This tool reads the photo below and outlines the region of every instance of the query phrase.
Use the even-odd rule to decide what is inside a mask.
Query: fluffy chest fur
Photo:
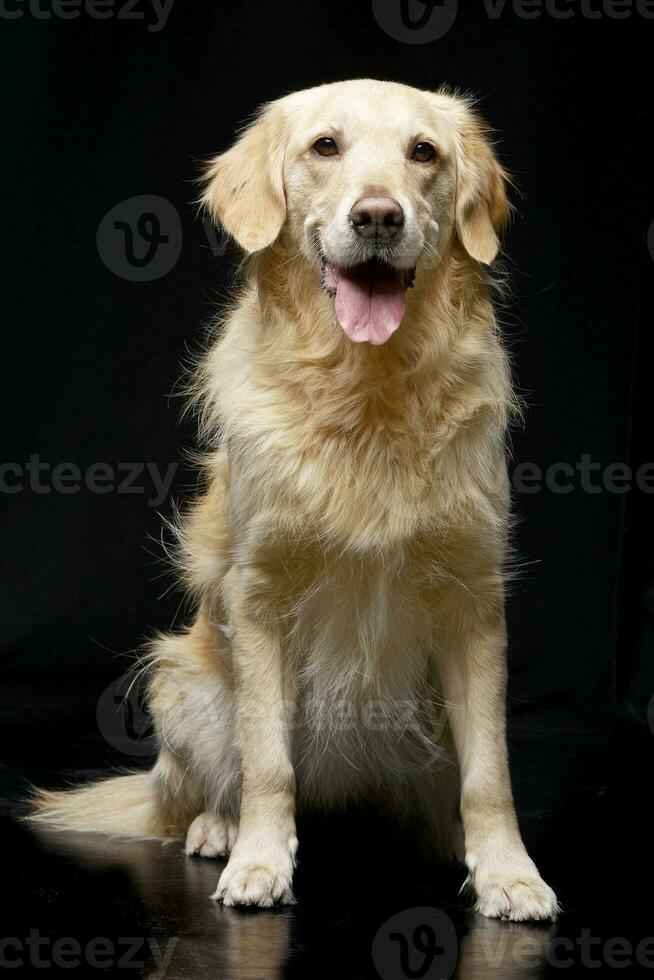
[[[259,269],[200,372],[203,429],[211,435],[218,430],[230,454],[234,524],[251,529],[253,523],[290,531],[297,524],[303,534],[359,555],[381,553],[427,530],[465,521],[492,520],[505,506],[502,482],[504,429],[511,399],[508,371],[489,303],[483,291],[459,299],[460,320],[452,320],[453,297],[440,295],[437,282],[418,283],[410,304],[406,329],[382,348],[351,344],[333,324],[333,314],[301,268],[286,269],[277,293]],[[287,299],[283,307],[275,301],[279,294]],[[451,269],[442,282],[452,282]]]

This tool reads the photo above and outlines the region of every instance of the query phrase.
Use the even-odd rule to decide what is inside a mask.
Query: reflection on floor
[[[462,875],[436,875],[374,814],[352,813],[304,823],[300,832],[301,847],[296,886],[298,904],[294,908],[260,912],[225,909],[209,900],[223,863],[185,856],[180,846],[108,840],[97,836],[33,831],[15,820],[15,802],[29,781],[55,785],[57,747],[49,743],[44,762],[24,741],[11,764],[0,768],[3,814],[2,818],[4,906],[0,934],[0,963],[97,973],[174,978],[213,977],[228,980],[280,980],[287,977],[390,980],[482,977],[520,980],[621,966],[629,975],[654,973],[654,928],[646,906],[642,913],[632,888],[636,877],[649,880],[651,861],[638,835],[647,833],[643,771],[649,746],[619,748],[604,741],[515,735],[512,748],[517,800],[523,829],[537,863],[558,892],[566,912],[555,925],[525,925],[488,921],[472,913],[458,891]],[[76,772],[86,777],[89,757],[102,758],[102,750],[92,735],[78,748]],[[76,747],[67,743],[68,760]],[[648,869],[634,863],[648,859]],[[632,856],[627,844],[637,842]]]

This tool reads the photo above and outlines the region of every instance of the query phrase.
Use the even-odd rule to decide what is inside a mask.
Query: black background
[[[600,466],[652,462],[652,262],[646,239],[652,218],[651,59],[654,23],[635,13],[623,19],[587,16],[610,0],[557,0],[571,18],[518,16],[507,0],[498,18],[488,17],[489,1],[461,2],[453,27],[440,39],[424,45],[402,43],[382,31],[369,0],[243,3],[236,0],[175,0],[165,28],[151,32],[152,10],[139,0],[133,10],[148,20],[40,17],[20,0],[0,1],[4,214],[1,457],[8,485],[33,454],[50,467],[39,478],[47,488],[55,465],[155,463],[162,473],[195,443],[193,422],[181,420],[182,399],[171,396],[217,302],[226,298],[237,255],[232,249],[217,256],[192,203],[201,159],[229,146],[235,131],[262,101],[323,81],[369,75],[436,89],[442,82],[474,93],[498,136],[498,153],[516,179],[516,219],[505,240],[512,294],[500,313],[526,407],[526,426],[512,433],[513,464],[578,464],[584,456]],[[4,879],[3,930],[24,940],[35,927],[46,937],[178,937],[173,975],[377,978],[371,943],[399,911],[422,905],[445,909],[458,935],[460,978],[560,976],[559,965],[516,968],[512,945],[535,932],[471,916],[458,873],[450,880],[415,862],[409,841],[370,814],[347,813],[301,826],[296,908],[248,917],[209,902],[220,867],[184,857],[180,848],[70,834],[36,835],[14,820],[29,783],[50,786],[97,777],[111,766],[143,766],[151,749],[135,699],[122,717],[110,684],[130,665],[130,653],[150,632],[184,620],[183,602],[166,567],[152,482],[138,478],[139,493],[77,493],[1,492],[0,811]],[[585,929],[605,941],[628,935],[635,945],[652,932],[650,895],[637,894],[650,883],[652,729],[654,558],[651,493],[585,493],[578,476],[571,493],[516,493],[518,577],[511,583],[509,741],[516,806],[527,847],[564,906],[558,923],[536,937],[562,936],[574,948],[572,977],[586,967],[577,942]],[[180,258],[168,274],[147,282],[130,282],[108,269],[95,244],[102,219],[123,201],[157,194],[180,216],[182,236],[168,228]],[[161,515],[193,493],[195,472],[182,464]],[[492,973],[483,943],[508,955]]]
[[[463,5],[447,36],[425,45],[400,43],[382,31],[367,0],[313,3],[176,0],[165,28],[153,33],[151,8],[138,4],[148,20],[38,18],[9,0],[24,16],[2,22],[5,167],[3,397],[3,460],[23,465],[33,453],[49,464],[155,462],[163,471],[194,443],[193,424],[180,421],[181,400],[171,397],[188,351],[196,350],[216,300],[225,297],[236,254],[214,255],[193,204],[199,160],[228,146],[236,130],[261,102],[319,82],[365,76],[394,79],[429,89],[445,83],[478,94],[482,111],[498,133],[498,153],[517,181],[517,217],[506,238],[512,295],[501,316],[527,408],[525,429],[513,432],[513,463],[578,463],[585,453],[599,464],[646,462],[650,453],[650,298],[644,294],[653,270],[646,237],[651,218],[651,51],[654,23],[641,17],[588,19],[573,2],[571,19],[519,17],[508,3],[498,19],[489,18],[483,3]],[[509,599],[512,725],[568,735],[611,732],[618,720],[646,731],[645,710],[654,685],[646,609],[651,513],[648,494],[585,493],[577,480],[572,493],[516,494],[516,543],[520,572]],[[144,494],[38,493],[29,488],[1,496],[3,613],[0,647],[4,709],[61,703],[91,711],[107,683],[126,669],[125,657],[151,630],[184,620],[159,544],[161,519],[149,502],[152,486],[140,479]],[[181,258],[168,274],[151,282],[129,282],[107,269],[96,248],[97,227],[108,210],[129,197],[148,194],[167,198],[182,216]],[[173,488],[177,499],[193,492],[194,472],[182,465]],[[171,514],[171,498],[160,509]]]

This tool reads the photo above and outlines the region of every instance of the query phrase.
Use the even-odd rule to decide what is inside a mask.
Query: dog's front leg
[[[438,656],[439,672],[461,769],[461,813],[465,836],[466,863],[477,898],[476,910],[490,917],[503,917],[518,921],[555,918],[558,907],[554,892],[543,880],[525,848],[518,828],[509,775],[505,717],[506,685],[506,631],[501,601],[485,603],[471,596],[459,600],[446,616]]]
[[[228,863],[221,876],[214,897],[227,905],[249,905],[270,906],[276,903],[293,903],[292,879],[297,841],[295,829],[295,779],[290,753],[290,738],[294,706],[293,690],[283,672],[280,642],[277,630],[263,620],[255,620],[246,608],[241,583],[234,590],[232,612],[236,713],[236,735],[242,763],[242,786],[239,834]]]

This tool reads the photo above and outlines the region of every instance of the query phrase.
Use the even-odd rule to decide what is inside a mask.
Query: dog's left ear
[[[460,241],[470,256],[488,266],[496,257],[500,247],[498,233],[508,220],[511,211],[506,192],[508,176],[497,160],[485,126],[481,119],[468,109],[465,114],[457,156],[456,225]]]
[[[203,178],[205,188],[199,202],[247,253],[252,253],[270,246],[277,238],[285,222],[286,210],[283,176],[284,152],[284,114],[278,102],[264,108],[256,120],[246,129],[232,148],[210,161]]]

